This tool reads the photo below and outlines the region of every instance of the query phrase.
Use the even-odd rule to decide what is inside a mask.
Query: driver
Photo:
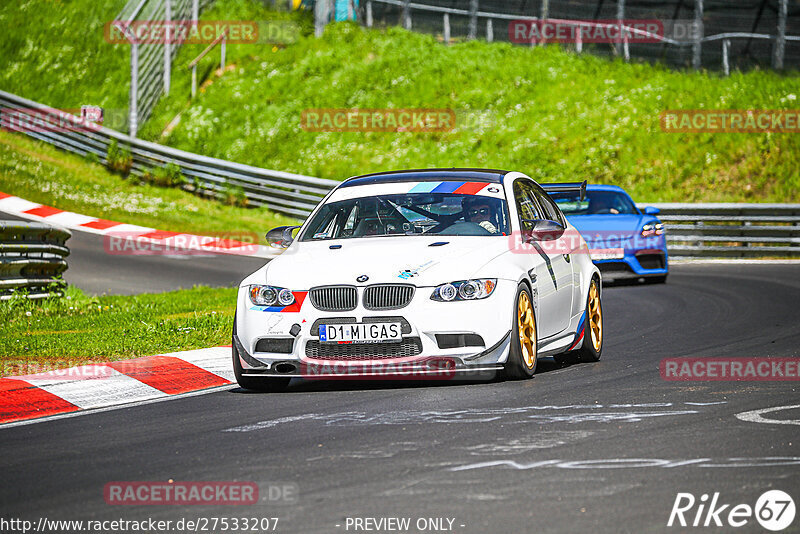
[[[465,199],[463,202],[464,215],[465,221],[477,224],[485,229],[492,234],[497,234],[498,230],[495,225],[491,222],[492,209],[488,200],[477,196],[473,198]]]
[[[607,213],[614,214],[620,214],[619,210],[615,207],[612,200],[608,199],[603,196],[596,196],[591,199],[591,201],[589,213],[598,214],[603,214]]]

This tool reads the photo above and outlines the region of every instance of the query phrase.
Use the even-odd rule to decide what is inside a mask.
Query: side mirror
[[[282,226],[270,230],[266,235],[266,239],[269,245],[274,248],[287,248],[290,246],[294,239],[292,235],[293,230],[301,227],[299,226]]]
[[[535,241],[550,241],[558,239],[563,235],[566,229],[560,224],[554,221],[540,219],[534,220],[528,219],[524,219],[522,223],[529,227],[523,233],[526,242]]]
[[[644,213],[648,215],[656,215],[660,213],[660,209],[657,208],[652,206],[648,206],[644,208]]]

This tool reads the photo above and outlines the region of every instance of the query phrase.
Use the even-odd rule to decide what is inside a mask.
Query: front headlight
[[[497,283],[497,279],[473,279],[452,282],[440,285],[435,288],[431,296],[432,300],[443,302],[467,300],[474,300],[486,298],[491,295],[495,288]]]
[[[655,236],[659,236],[663,234],[664,225],[661,223],[650,223],[643,226],[641,232],[641,237],[647,237],[655,235]]]
[[[264,306],[269,306],[277,304],[287,306],[294,303],[295,299],[293,293],[289,289],[272,286],[262,285],[249,285],[249,294],[251,302],[255,305]]]

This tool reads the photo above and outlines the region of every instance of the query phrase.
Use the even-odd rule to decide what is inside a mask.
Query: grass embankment
[[[19,366],[21,360],[52,368],[63,368],[92,361],[97,362],[228,344],[235,304],[235,289],[198,288],[158,294],[90,297],[73,287],[68,287],[63,298],[35,301],[21,299],[0,302],[0,374],[13,375],[27,371]],[[37,202],[89,215],[162,229],[202,234],[251,232],[263,237],[264,230],[291,220],[262,209],[240,208],[201,198],[181,190],[161,188],[116,176],[101,166],[24,137],[0,131],[0,190]]]
[[[129,45],[107,43],[104,37],[104,25],[113,19],[126,4],[126,0],[78,0],[64,1],[42,0],[22,0],[13,2],[0,2],[0,89],[61,109],[80,109],[81,105],[98,105],[110,110],[128,108],[128,86],[130,75]]]
[[[203,235],[225,233],[251,232],[259,236],[259,242],[264,244],[263,235],[270,228],[284,224],[290,224],[293,220],[264,209],[250,209],[227,205],[218,201],[202,198],[180,189],[159,187],[141,182],[135,177],[124,178],[107,170],[104,166],[23,136],[0,131],[0,191],[64,210],[102,218],[164,230],[192,233]]]
[[[0,38],[0,88],[61,109],[76,110],[83,104],[97,104],[107,109],[107,116],[118,118],[127,106],[129,74],[129,46],[106,43],[103,26],[115,17],[125,4],[125,0],[76,0],[54,3],[50,0],[27,0],[0,6],[0,24],[4,29]],[[261,236],[270,227],[295,222],[291,218],[277,215],[265,209],[242,209],[192,195],[184,191],[144,184],[138,178],[128,178],[109,172],[102,166],[22,136],[0,131],[0,191],[69,211],[160,229],[205,234],[224,232],[254,232]],[[203,13],[203,18],[210,20],[293,20],[308,30],[307,14],[275,12],[248,0],[227,0]],[[173,85],[177,92],[188,92],[190,76],[180,61],[173,65]],[[207,44],[185,45],[184,56],[195,57]],[[200,63],[201,76],[219,58],[210,56]],[[231,47],[228,53],[229,61],[234,61],[247,49]],[[241,195],[232,190],[231,204],[241,205]]]
[[[144,294],[133,296],[112,296],[90,297],[73,287],[69,287],[64,298],[37,302],[21,299],[0,302],[0,374],[7,376],[25,372],[24,361],[50,365],[54,368],[63,368],[87,362],[98,362],[229,344],[237,290],[233,288],[214,289],[203,287],[157,294]]]
[[[126,0],[21,0],[0,3],[0,85],[0,89],[61,109],[79,110],[82,105],[100,105],[115,117],[119,111],[124,118],[128,105],[130,74],[130,45],[108,42],[104,29],[119,13],[126,4]],[[276,11],[252,0],[220,0],[201,13],[201,19],[210,20],[278,21],[291,20],[301,25],[305,33],[311,32],[310,13]],[[173,87],[187,94],[191,78],[186,63],[206,47],[208,43],[186,44],[182,58],[173,64]],[[203,76],[219,62],[219,48],[199,64],[198,71]],[[240,47],[229,45],[228,60],[236,61],[240,54],[249,53],[248,46]]]
[[[63,368],[83,363],[113,360],[229,344],[236,289],[196,288],[165,293],[130,296],[88,296],[75,287],[68,287],[64,298],[41,301],[14,300],[0,302],[0,375],[12,375],[46,368]],[[266,229],[294,221],[264,209],[245,209],[202,198],[179,189],[159,187],[110,172],[103,166],[20,135],[0,131],[0,191],[65,210],[160,229],[200,234],[253,232],[261,236]],[[103,24],[113,18],[126,1],[78,0],[54,3],[49,0],[33,0],[0,6],[0,88],[61,109],[76,109],[85,104],[101,105],[112,113],[128,106],[128,46],[107,44],[103,39]],[[203,18],[255,20],[266,19],[215,10],[206,12]],[[178,88],[189,88],[181,75],[189,74],[176,66],[174,81]],[[205,45],[187,46],[188,52],[196,55]],[[213,62],[211,56],[201,64],[201,73]],[[228,57],[235,61],[237,51],[231,50]]]
[[[216,49],[200,63],[199,74],[204,83],[196,98],[190,99],[190,71],[184,67],[206,44],[184,45],[174,65],[171,94],[163,99],[140,133],[143,137],[195,152],[260,166],[337,179],[370,171],[412,167],[484,166],[521,170],[542,181],[586,179],[594,183],[615,183],[628,189],[638,201],[800,201],[800,136],[795,134],[665,133],[659,127],[659,112],[668,109],[797,109],[800,85],[797,73],[737,72],[726,79],[715,73],[674,71],[663,67],[566,52],[557,45],[533,48],[475,41],[443,46],[435,38],[398,29],[366,30],[349,23],[330,24],[321,40],[310,36],[309,13],[277,13],[252,0],[219,0],[201,16],[209,20],[293,20],[301,26],[301,39],[283,49],[267,43],[228,45],[226,71],[215,70],[220,55]],[[103,40],[102,25],[116,14],[124,2],[84,0],[53,4],[50,0],[32,0],[0,7],[0,21],[7,30],[0,39],[0,87],[64,109],[90,103],[113,109],[127,107],[128,45],[110,45]],[[446,108],[469,114],[476,120],[444,133],[363,133],[305,132],[299,124],[303,109],[322,108]]]
[[[224,73],[216,73],[187,109],[188,89],[186,83],[161,102],[141,134],[147,138],[192,151],[259,166],[336,179],[367,172],[399,168],[474,166],[521,170],[542,181],[586,179],[593,183],[613,183],[627,188],[638,201],[800,201],[800,138],[797,134],[707,133],[664,133],[659,126],[659,113],[667,109],[796,109],[800,104],[800,77],[760,71],[736,72],[726,79],[715,73],[674,71],[663,67],[572,53],[555,46],[530,48],[499,43],[469,42],[445,46],[432,37],[398,29],[366,30],[347,22],[328,26],[322,39],[308,37],[284,49],[248,44],[230,45],[236,57]],[[332,133],[303,131],[300,120],[304,108],[444,108],[477,113],[479,126],[464,125],[445,133]],[[188,60],[188,48],[179,54],[179,62]]]

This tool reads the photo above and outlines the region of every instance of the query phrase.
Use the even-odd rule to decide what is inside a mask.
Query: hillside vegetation
[[[202,16],[211,20],[292,20],[300,25],[303,37],[297,43],[282,48],[271,44],[229,44],[226,70],[217,70],[218,49],[200,63],[201,88],[194,100],[190,98],[190,74],[185,65],[206,45],[184,45],[174,65],[171,94],[161,100],[140,136],[191,151],[258,166],[335,179],[373,171],[401,168],[473,166],[521,170],[542,181],[578,180],[622,185],[641,201],[800,201],[800,135],[768,133],[664,133],[659,126],[659,113],[667,109],[799,109],[800,81],[797,73],[747,72],[724,78],[715,73],[675,71],[661,66],[570,53],[555,45],[533,48],[475,41],[444,46],[436,38],[395,28],[366,30],[352,23],[329,24],[322,39],[311,37],[309,14],[275,13],[253,0],[220,0]],[[119,2],[107,0],[99,5],[103,15],[86,16],[93,35],[85,37],[98,53],[83,54],[81,41],[69,31],[55,32],[52,25],[60,18],[71,28],[94,1],[74,0],[43,11],[44,0],[32,0],[0,8],[0,21],[10,30],[0,40],[0,87],[62,108],[91,102],[124,107],[127,96],[127,50],[102,42],[100,22],[117,11]],[[302,112],[311,108],[426,108],[454,110],[458,118],[456,129],[446,132],[312,132],[301,129]],[[34,11],[45,29],[30,36],[22,12]],[[67,42],[50,52],[49,41]]]
[[[127,108],[130,71],[129,45],[106,43],[103,33],[105,22],[113,20],[125,4],[125,0],[17,0],[0,2],[0,89],[61,109],[79,110],[82,105],[96,105],[115,110]]]
[[[164,230],[206,235],[213,234],[243,240],[249,238],[264,244],[262,237],[265,231],[273,227],[294,222],[291,218],[273,213],[264,208],[249,209],[197,196],[181,189],[160,187],[131,176],[126,178],[111,172],[99,163],[89,161],[76,155],[65,153],[47,144],[0,130],[0,192],[18,196],[30,201],[91,216]]]
[[[472,166],[521,170],[542,181],[586,179],[595,183],[613,183],[625,187],[640,201],[800,201],[800,135],[785,133],[664,133],[659,126],[659,113],[666,109],[798,109],[800,77],[760,71],[736,73],[726,79],[714,73],[682,72],[648,64],[622,62],[567,52],[556,46],[529,48],[498,43],[468,42],[445,47],[432,37],[399,29],[365,30],[349,22],[329,26],[321,40],[309,37],[285,49],[251,45],[228,71],[217,73],[186,109],[186,98],[177,92],[162,102],[142,135],[180,148],[265,167],[336,179],[373,171],[402,168]],[[449,132],[312,132],[301,129],[301,113],[310,108],[445,108],[472,117]],[[165,128],[181,112],[176,125],[166,133]]]

